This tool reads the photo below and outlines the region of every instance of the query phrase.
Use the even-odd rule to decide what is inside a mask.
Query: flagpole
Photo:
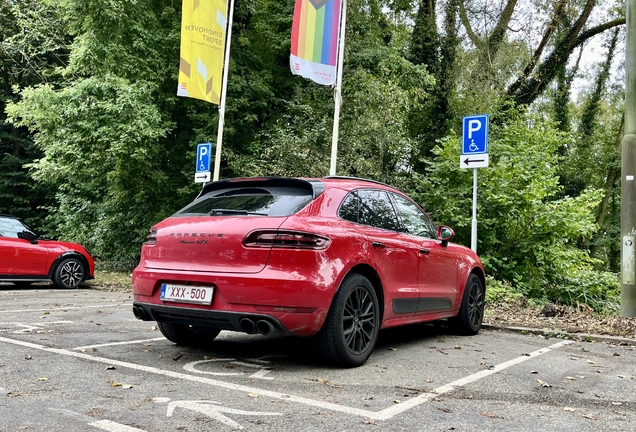
[[[341,22],[338,54],[337,77],[334,96],[335,102],[332,143],[332,148],[329,175],[336,175],[336,165],[338,141],[339,125],[340,108],[342,101],[341,91],[342,85],[342,73],[344,58],[344,48],[347,8],[347,0],[343,0],[341,15]]]
[[[231,0],[229,8],[229,18],[226,31],[227,34],[226,41],[223,78],[221,96],[219,108],[219,123],[218,128],[213,177],[213,181],[218,181],[219,179],[220,166],[223,131],[225,121],[224,117],[225,113],[227,86],[229,67],[230,50],[232,30],[234,4],[235,0]]]

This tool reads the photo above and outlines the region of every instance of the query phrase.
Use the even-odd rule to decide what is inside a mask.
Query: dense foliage
[[[337,173],[390,182],[415,196],[437,222],[454,226],[460,243],[469,244],[472,197],[472,171],[458,169],[461,116],[483,112],[491,115],[490,167],[479,171],[479,251],[490,275],[529,296],[567,303],[584,302],[601,309],[613,300],[617,290],[619,205],[618,146],[621,132],[622,94],[613,77],[621,69],[624,9],[620,0],[574,2],[566,0],[349,0]],[[84,243],[106,262],[118,261],[129,267],[135,263],[148,228],[190,201],[200,187],[192,183],[195,144],[215,139],[218,121],[217,106],[175,96],[179,54],[181,0],[3,0],[0,4],[0,212],[23,216],[46,235]],[[333,89],[290,75],[289,56],[293,0],[236,0],[220,177],[279,175],[323,176],[328,173],[333,121]],[[596,60],[587,57],[589,42],[594,42],[604,58]],[[577,76],[588,84],[576,88]]]

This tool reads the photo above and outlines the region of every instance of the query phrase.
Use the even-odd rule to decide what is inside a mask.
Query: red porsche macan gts
[[[460,333],[476,335],[482,324],[485,295],[485,273],[479,258],[468,248],[449,242],[455,233],[445,225],[437,228],[417,204],[400,191],[378,182],[344,177],[328,177],[320,179],[281,178],[243,178],[208,183],[194,202],[153,227],[142,250],[140,263],[133,273],[134,315],[141,320],[154,320],[165,337],[178,344],[191,345],[211,341],[222,329],[269,335],[279,333],[313,337],[313,344],[326,361],[343,366],[359,366],[367,360],[373,350],[380,329],[447,318]]]

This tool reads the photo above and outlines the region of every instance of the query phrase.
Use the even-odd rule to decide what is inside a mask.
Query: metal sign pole
[[[219,121],[216,146],[213,181],[218,181],[219,179],[222,142],[224,123],[225,122],[224,118],[226,101],[227,85],[228,76],[231,41],[233,18],[234,0],[231,0],[229,8],[229,19],[227,24],[226,35],[227,33],[226,42],[222,90],[219,111]]]
[[[471,249],[477,254],[477,173],[478,169],[474,167],[473,172],[473,199],[472,218],[471,241]]]
[[[334,118],[332,138],[332,146],[329,175],[333,176],[336,175],[336,171],[337,149],[338,145],[339,123],[340,108],[342,101],[341,91],[342,85],[342,80],[344,56],[344,47],[347,9],[347,0],[342,1],[340,40],[338,54],[337,79],[334,93],[335,101]]]

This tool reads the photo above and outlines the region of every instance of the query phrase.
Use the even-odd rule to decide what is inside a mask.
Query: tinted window
[[[307,205],[312,199],[311,193],[303,189],[280,187],[271,187],[269,188],[239,188],[216,190],[201,197],[175,214],[175,216],[210,215],[241,215],[286,216],[296,213]]]
[[[388,195],[385,191],[373,190],[362,190],[358,192],[360,198],[359,223],[380,228],[397,231],[399,228],[397,221],[396,214]]]
[[[357,193],[353,192],[346,197],[341,205],[339,211],[339,215],[342,219],[357,223],[358,222],[359,202]]]
[[[436,238],[436,234],[435,227],[426,214],[412,201],[398,194],[392,194],[392,195],[396,202],[398,211],[401,217],[407,232],[410,234],[433,239]]]
[[[0,236],[14,238],[18,238],[18,233],[24,231],[32,231],[18,220],[10,218],[0,218]]]

